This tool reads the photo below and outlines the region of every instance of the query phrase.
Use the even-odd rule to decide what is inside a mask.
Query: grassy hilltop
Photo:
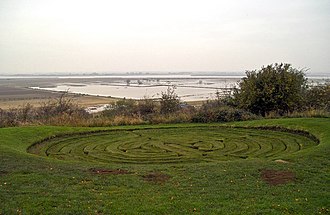
[[[261,120],[222,124],[192,124],[133,126],[102,128],[83,128],[38,126],[0,129],[0,214],[179,214],[323,214],[329,213],[330,203],[330,171],[329,167],[330,141],[330,120],[326,118]],[[265,130],[265,126],[272,127]]]

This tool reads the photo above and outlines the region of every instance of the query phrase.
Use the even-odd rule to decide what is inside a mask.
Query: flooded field
[[[92,77],[86,78],[83,81],[77,82],[73,76],[71,80],[66,79],[66,81],[49,86],[33,86],[32,89],[36,89],[54,91],[67,91],[73,93],[101,96],[108,96],[118,98],[124,98],[141,99],[146,97],[149,98],[157,98],[161,97],[161,93],[166,91],[168,87],[174,87],[176,92],[182,101],[200,101],[215,98],[216,91],[223,95],[230,92],[234,88],[238,86],[238,81],[242,78],[239,76],[172,76],[162,76],[140,76],[110,77],[105,77],[105,80],[95,80]]]

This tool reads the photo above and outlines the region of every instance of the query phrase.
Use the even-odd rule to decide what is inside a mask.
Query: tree
[[[126,79],[127,86],[129,86],[131,81],[130,79]]]
[[[172,113],[180,109],[180,101],[178,96],[175,92],[175,88],[169,86],[165,92],[162,92],[162,95],[160,99],[160,109],[161,113],[166,114]]]
[[[305,75],[303,70],[294,69],[290,64],[280,64],[272,64],[262,68],[258,71],[255,70],[246,72],[247,77],[243,78],[239,85],[239,89],[234,92],[234,100],[238,107],[251,111],[253,113],[264,116],[268,113],[273,112],[282,115],[297,109],[303,102],[304,93],[307,88]]]

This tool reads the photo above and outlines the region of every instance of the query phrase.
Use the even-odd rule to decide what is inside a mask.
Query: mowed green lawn
[[[0,214],[188,214],[192,213],[199,214],[328,214],[330,206],[330,118],[301,118],[251,121],[223,124],[189,124],[100,128],[37,127],[0,128]],[[290,129],[307,131],[319,139],[321,143],[316,143],[312,137],[282,130],[251,129],[260,126],[277,126]],[[98,132],[88,133],[93,130]]]

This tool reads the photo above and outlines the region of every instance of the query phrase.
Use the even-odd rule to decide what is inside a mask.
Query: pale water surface
[[[109,96],[117,98],[130,98],[134,99],[151,98],[160,98],[162,92],[166,92],[168,87],[174,87],[176,93],[182,101],[197,101],[211,99],[215,98],[215,94],[218,90],[222,95],[238,86],[238,82],[241,77],[235,76],[226,76],[222,77],[216,76],[169,76],[166,77],[162,76],[128,76],[122,77],[112,77],[103,81],[93,81],[92,79],[79,83],[76,82],[72,83],[62,83],[51,86],[42,87],[38,86],[30,87],[34,89],[38,89],[56,91],[67,91],[73,93],[103,96]]]

